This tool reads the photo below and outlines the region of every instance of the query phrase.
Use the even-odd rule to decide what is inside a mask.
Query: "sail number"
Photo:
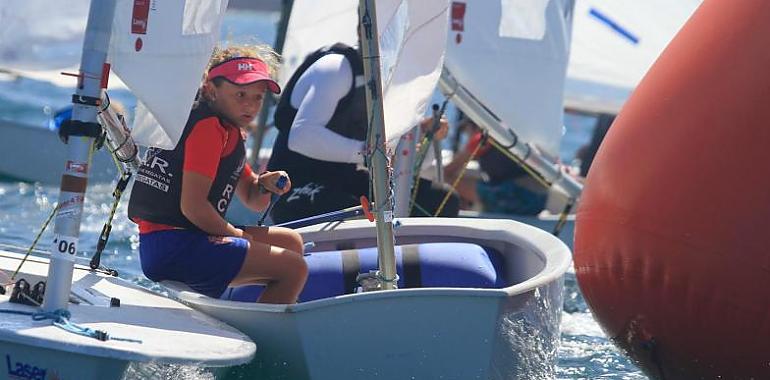
[[[52,250],[52,255],[53,255],[59,258],[74,261],[74,257],[77,251],[78,239],[77,237],[66,236],[60,235],[56,235],[54,238]]]

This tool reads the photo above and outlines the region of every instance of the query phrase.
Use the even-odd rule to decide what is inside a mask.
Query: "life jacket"
[[[173,150],[165,150],[157,148],[148,149],[136,175],[129,202],[128,215],[131,220],[142,220],[150,222],[189,229],[199,229],[181,213],[181,192],[183,176],[183,165],[185,150],[185,142],[197,123],[209,118],[217,118],[220,125],[225,126],[225,122],[202,101],[194,106],[179,142]],[[220,216],[224,217],[234,194],[239,179],[245,164],[245,149],[242,137],[239,132],[238,141],[233,152],[221,158],[207,199]]]
[[[292,174],[292,179],[302,181],[303,179],[320,180],[337,177],[356,170],[356,165],[351,163],[342,163],[317,160],[293,151],[288,148],[288,140],[292,125],[298,110],[291,105],[291,98],[297,82],[302,75],[310,66],[321,58],[329,54],[343,54],[352,67],[353,78],[350,90],[338,103],[332,117],[325,127],[345,137],[361,141],[366,140],[367,126],[366,99],[362,80],[355,79],[363,77],[363,62],[358,51],[352,47],[342,44],[336,44],[310,53],[292,76],[285,87],[274,116],[276,126],[278,133],[268,165],[268,170],[285,170]]]

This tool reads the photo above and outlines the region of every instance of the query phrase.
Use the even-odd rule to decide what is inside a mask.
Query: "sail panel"
[[[454,1],[452,13],[452,29],[448,35],[445,66],[457,82],[493,113],[502,122],[484,127],[497,129],[495,135],[505,144],[512,143],[514,139],[535,144],[549,156],[558,157],[559,147],[563,129],[563,94],[570,42],[572,0],[523,0],[514,2],[516,6],[512,11],[510,1],[471,0],[462,2]],[[525,21],[521,14],[527,14]]]
[[[661,0],[577,0],[575,4],[574,29],[565,92],[565,107],[581,111],[603,113],[617,113],[654,62],[682,26],[700,4],[702,0],[681,0],[677,1]]]
[[[112,36],[110,59],[113,69],[138,99],[138,103],[132,134],[138,144],[172,150],[180,138],[213,48],[219,37],[219,30],[227,5],[227,0],[195,0],[164,2],[144,0],[118,0]]]
[[[376,4],[380,39],[386,134],[390,148],[394,148],[399,138],[417,123],[424,113],[427,103],[437,84],[443,63],[449,6],[448,0],[378,0]],[[280,76],[282,85],[286,83],[290,77],[308,54],[324,46],[339,42],[357,46],[357,0],[343,0],[332,2],[320,2],[313,0],[294,0],[284,51],[284,62]]]

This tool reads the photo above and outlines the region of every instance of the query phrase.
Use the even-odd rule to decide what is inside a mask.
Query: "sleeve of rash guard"
[[[198,122],[193,128],[185,143],[184,165],[183,171],[192,171],[210,178],[214,179],[225,144],[226,132],[220,125],[216,118],[211,117]]]
[[[315,159],[334,162],[355,163],[363,163],[364,142],[342,136],[326,128],[327,123],[331,120],[338,102],[348,93],[354,80],[351,66],[347,59],[341,54],[328,54],[311,65],[305,73],[298,79],[290,100],[292,105],[298,110],[293,123],[288,141],[289,149]]]

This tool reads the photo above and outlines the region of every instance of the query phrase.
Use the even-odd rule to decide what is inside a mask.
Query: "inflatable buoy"
[[[425,243],[395,247],[397,270],[399,275],[398,288],[442,287],[482,288],[504,287],[503,277],[497,268],[499,260],[495,252],[475,244],[467,243]],[[346,294],[355,293],[358,285],[356,278],[359,273],[366,273],[377,268],[377,248],[365,248],[340,251],[328,251],[308,253],[306,257],[309,271],[308,280],[299,298],[303,302]],[[221,298],[235,301],[256,302],[263,289],[260,285],[248,285],[228,289]]]
[[[578,282],[589,306],[609,337],[635,360],[652,379],[770,379],[770,172],[764,168],[770,156],[770,0],[705,1],[659,58],[620,113],[600,149],[587,179],[576,221],[574,260]]]

